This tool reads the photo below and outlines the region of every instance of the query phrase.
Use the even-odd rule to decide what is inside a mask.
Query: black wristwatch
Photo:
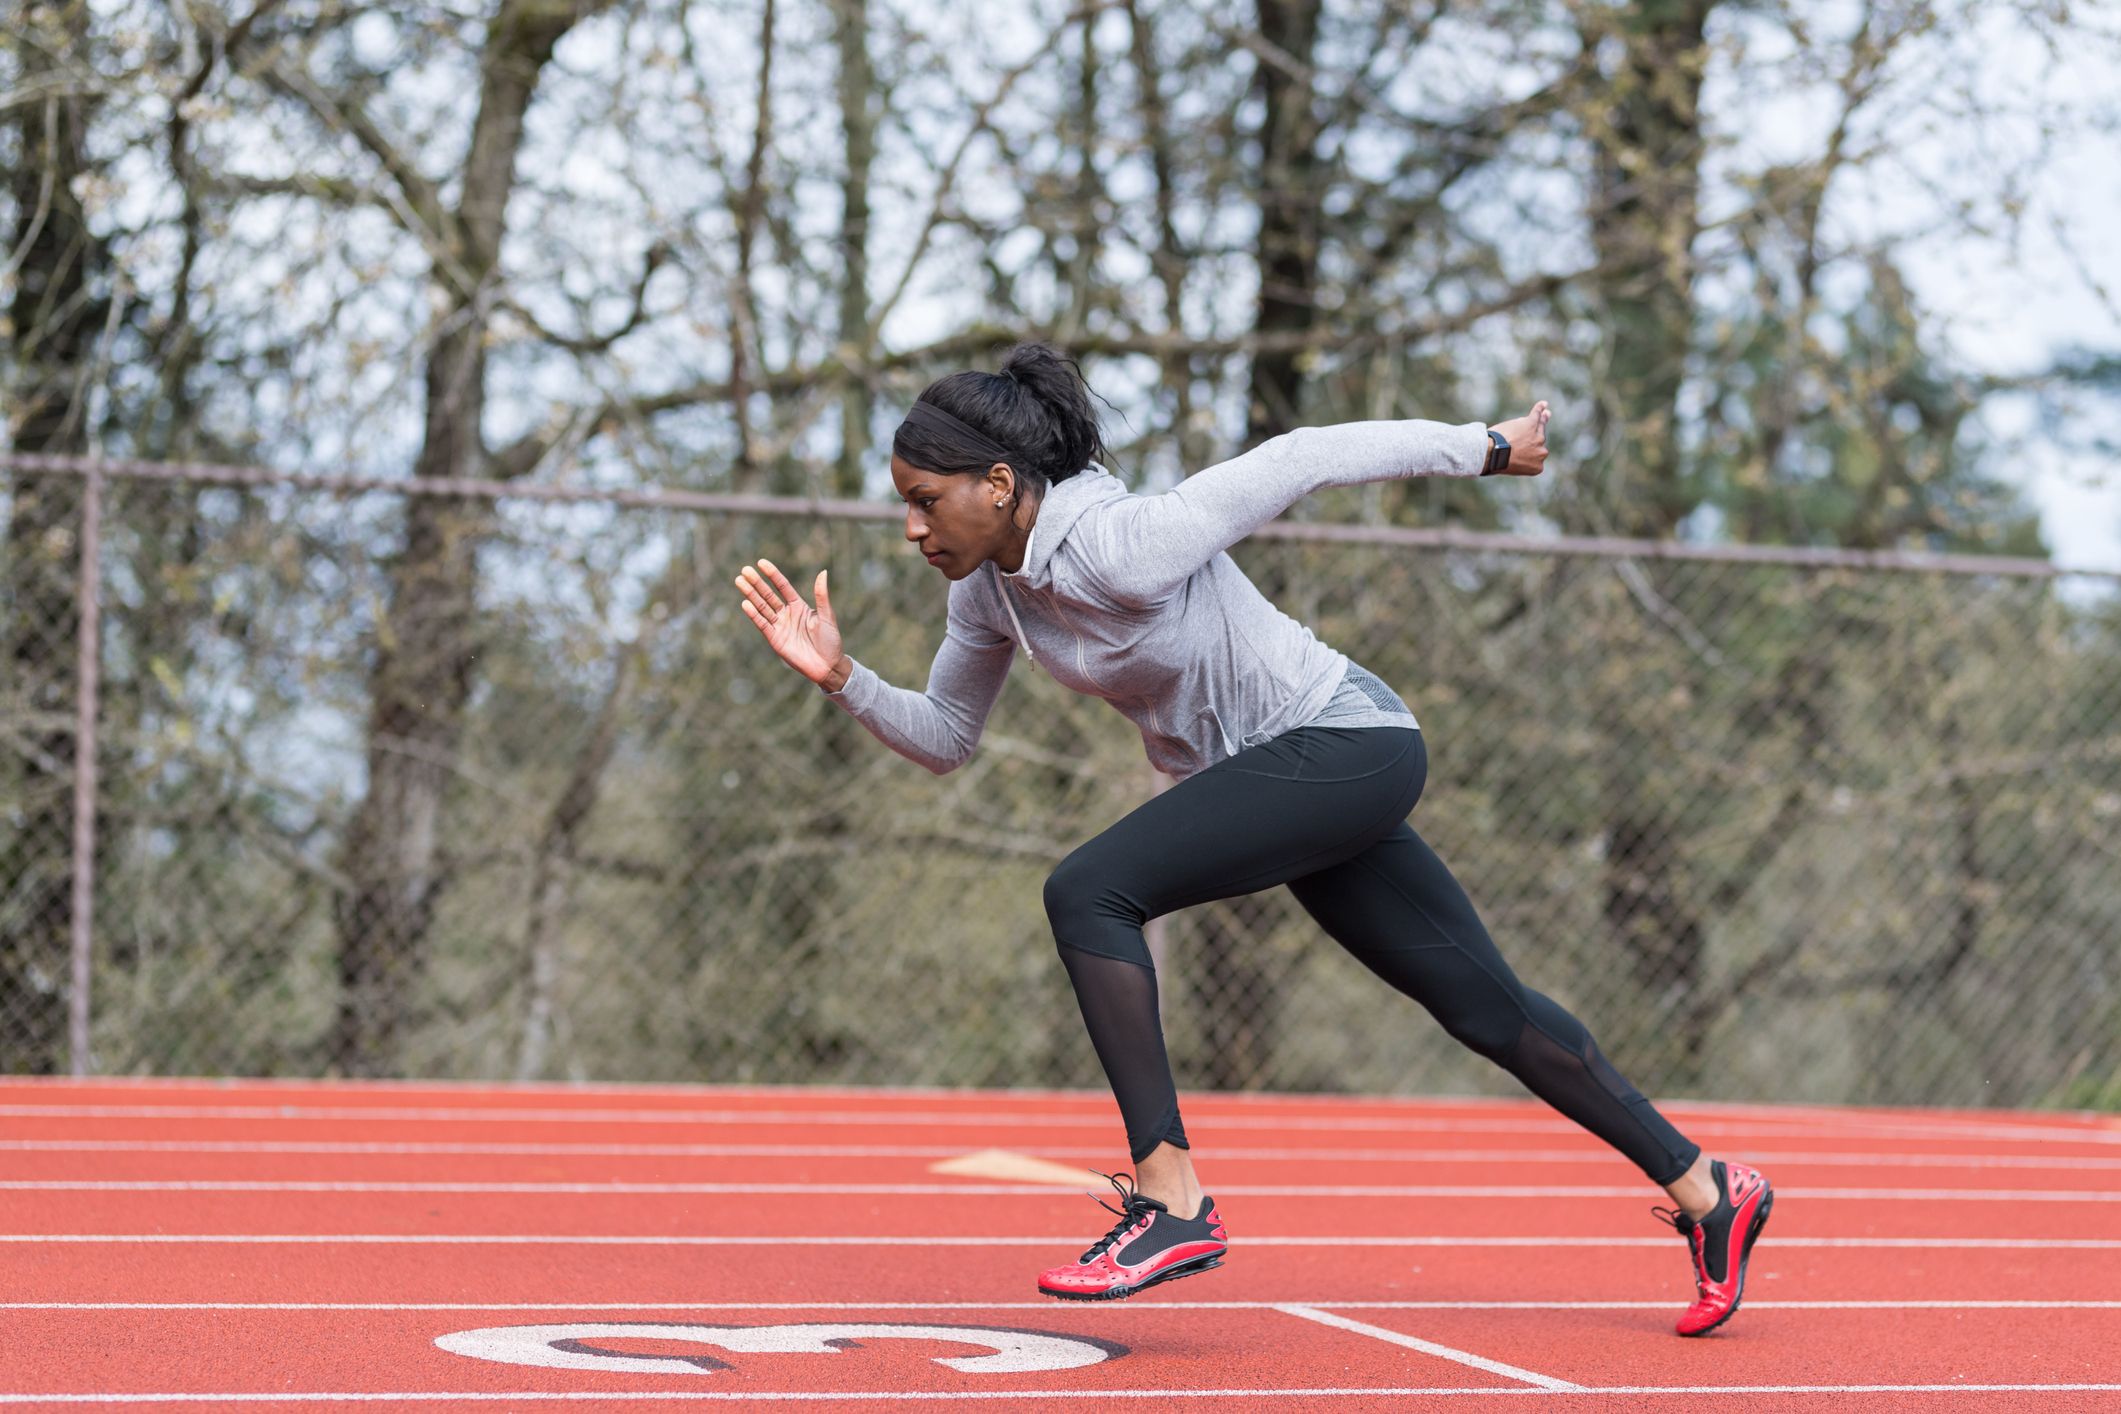
[[[1505,470],[1509,463],[1511,452],[1510,443],[1497,431],[1490,427],[1487,433],[1491,444],[1484,467],[1479,475],[1486,476],[1498,474]]]

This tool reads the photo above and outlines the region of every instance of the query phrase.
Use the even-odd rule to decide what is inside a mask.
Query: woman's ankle
[[[1711,1157],[1703,1152],[1687,1172],[1674,1182],[1666,1186],[1666,1191],[1687,1216],[1697,1221],[1713,1212],[1720,1197],[1711,1170]]]
[[[1176,1215],[1189,1219],[1197,1215],[1202,1205],[1203,1194],[1193,1169],[1188,1152],[1166,1142],[1136,1164],[1136,1191],[1159,1202]]]

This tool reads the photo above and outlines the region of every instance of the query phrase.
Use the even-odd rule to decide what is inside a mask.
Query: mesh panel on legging
[[[1660,1184],[1669,1184],[1687,1171],[1700,1150],[1682,1138],[1652,1104],[1609,1063],[1584,1025],[1545,995],[1523,988],[1527,1017],[1513,1048],[1505,1056],[1492,1056],[1535,1094],[1576,1123],[1606,1139]]]
[[[1156,975],[1151,967],[1063,946],[1060,950],[1096,1052],[1113,1087],[1126,1126],[1131,1158],[1138,1163],[1166,1140],[1180,1148],[1189,1148],[1179,1113],[1159,1017]]]
[[[1469,900],[1444,864],[1408,825],[1403,824],[1353,859],[1291,882],[1291,891],[1325,930],[1382,979],[1429,1010],[1454,1038],[1508,1070],[1529,1090],[1630,1158],[1654,1182],[1667,1185],[1686,1172],[1700,1152],[1607,1062],[1584,1025],[1550,998],[1524,987],[1497,950]]]

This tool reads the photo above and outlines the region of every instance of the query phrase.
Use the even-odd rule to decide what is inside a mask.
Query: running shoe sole
[[[1041,1285],[1038,1289],[1043,1295],[1062,1300],[1090,1302],[1123,1299],[1160,1283],[1204,1272],[1221,1265],[1225,1253],[1216,1253],[1174,1264],[1134,1285],[1114,1287],[1099,1293],[1057,1291]]]
[[[1736,1314],[1741,1304],[1751,1250],[1766,1223],[1772,1209],[1774,1195],[1771,1188],[1762,1195],[1761,1203],[1751,1219],[1741,1252],[1738,1277],[1738,1290],[1729,1309],[1713,1323],[1697,1331],[1686,1333],[1689,1338],[1704,1336],[1716,1330]]]

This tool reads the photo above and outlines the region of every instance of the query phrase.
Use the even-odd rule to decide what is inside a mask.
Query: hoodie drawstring
[[[1015,628],[1018,640],[1033,666],[1037,667],[1037,659],[1014,608],[1012,599],[1003,580],[998,566],[995,566],[997,585],[1006,609]]]

